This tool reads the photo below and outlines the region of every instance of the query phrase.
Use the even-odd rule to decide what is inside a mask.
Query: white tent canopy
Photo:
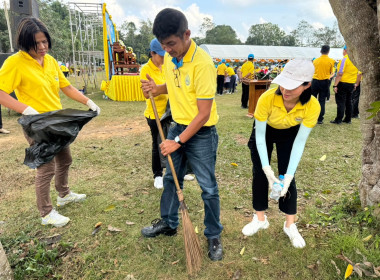
[[[256,59],[272,59],[281,60],[298,58],[307,59],[311,59],[319,57],[321,55],[320,48],[304,47],[273,46],[266,46],[244,45],[223,45],[203,44],[199,46],[206,51],[214,60],[221,59],[225,59],[238,60],[242,61],[246,60],[249,54],[253,53]],[[335,60],[340,60],[343,56],[341,48],[331,48],[330,51],[329,56]]]

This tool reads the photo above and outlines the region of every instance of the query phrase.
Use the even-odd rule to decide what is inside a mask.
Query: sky
[[[160,1],[142,0],[105,0],[107,9],[112,16],[115,23],[119,25],[125,20],[137,23],[142,19],[150,19],[152,23],[157,13],[164,8],[170,7],[181,10],[187,17],[189,24],[189,28],[192,32],[192,36],[202,36],[199,29],[204,17],[209,17],[217,25],[230,25],[236,32],[239,38],[244,42],[248,36],[248,31],[251,25],[268,22],[275,23],[287,33],[296,28],[299,21],[306,20],[316,28],[327,26],[331,27],[336,20],[328,0],[215,0],[211,1],[205,0],[164,0]]]
[[[160,10],[167,7],[179,9],[185,14],[188,20],[192,36],[202,36],[200,29],[204,17],[208,17],[217,25],[230,25],[236,32],[239,39],[244,43],[248,35],[248,30],[252,25],[261,23],[270,22],[276,24],[287,33],[296,28],[298,23],[302,20],[306,20],[316,28],[327,26],[331,27],[336,20],[328,0],[211,0],[163,0],[159,1],[143,0],[60,0],[64,2],[91,3],[105,3],[108,11],[112,17],[115,24],[119,26],[125,21],[133,21],[139,27],[139,21],[149,19],[153,22],[156,15]]]

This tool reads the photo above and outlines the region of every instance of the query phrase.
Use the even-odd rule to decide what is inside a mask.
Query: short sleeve
[[[216,82],[214,82],[216,79],[215,71],[214,67],[212,63],[198,63],[200,64],[196,65],[197,69],[194,71],[195,75],[194,80],[194,85],[197,99],[212,99],[215,97],[216,87]]]
[[[149,67],[146,65],[145,65],[141,68],[140,73],[140,79],[144,80],[148,80],[146,76],[146,74],[148,74],[147,68]]]
[[[3,65],[0,70],[0,89],[9,94],[11,93],[20,85],[21,81],[21,74],[18,69],[15,65],[15,60],[13,57],[9,57],[11,58],[6,59]]]
[[[312,128],[317,124],[317,122],[321,109],[320,105],[317,99],[316,99],[313,95],[307,105],[307,107],[305,112],[305,116],[302,122],[302,123],[305,127]]]
[[[270,90],[270,91],[271,92],[267,91],[259,97],[254,114],[255,119],[256,119],[260,121],[267,121],[269,117],[273,101],[273,94],[269,94],[274,90]]]

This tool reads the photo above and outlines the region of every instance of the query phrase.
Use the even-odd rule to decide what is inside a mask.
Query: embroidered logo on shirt
[[[188,87],[190,84],[190,79],[189,75],[186,75],[185,82]]]
[[[53,78],[57,81],[59,81],[59,80],[58,76],[56,76]]]
[[[301,117],[297,117],[294,119],[298,122],[301,122],[303,119]]]

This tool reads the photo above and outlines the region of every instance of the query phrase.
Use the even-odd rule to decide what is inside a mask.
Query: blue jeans
[[[223,227],[220,222],[220,204],[218,187],[215,176],[215,170],[216,156],[218,144],[218,136],[215,126],[211,127],[203,127],[189,140],[181,147],[171,155],[181,189],[183,188],[183,179],[186,172],[188,162],[202,190],[202,198],[204,202],[204,208],[205,212],[204,223],[206,227],[204,234],[207,238],[215,238],[219,237]],[[179,223],[178,215],[179,203],[175,185],[171,169],[167,161],[166,172],[163,180],[164,188],[161,199],[161,218],[172,228],[177,228]],[[170,129],[167,138],[173,140],[176,136],[181,134],[187,127],[176,123]]]

